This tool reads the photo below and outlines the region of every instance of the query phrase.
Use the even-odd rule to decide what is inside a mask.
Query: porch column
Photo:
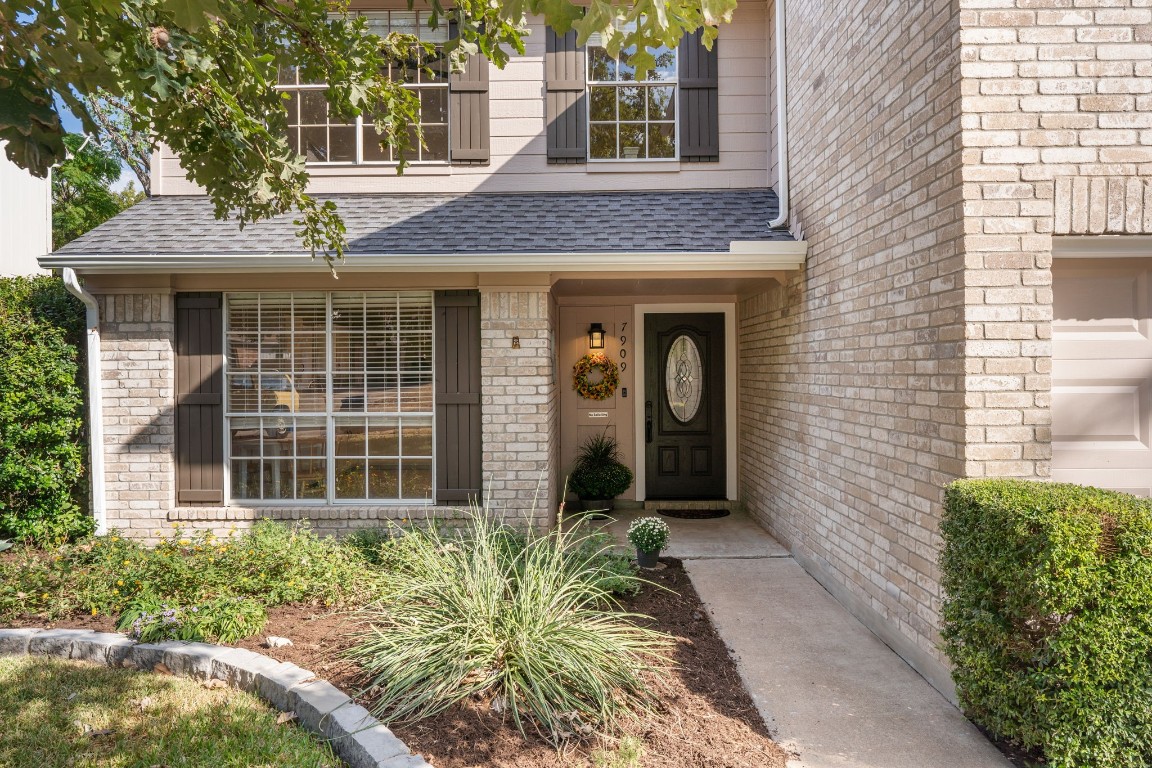
[[[481,351],[481,390],[484,496],[495,510],[504,514],[511,522],[520,522],[540,529],[553,524],[557,512],[556,471],[558,444],[558,394],[555,370],[554,310],[547,282],[530,285],[480,285]]]

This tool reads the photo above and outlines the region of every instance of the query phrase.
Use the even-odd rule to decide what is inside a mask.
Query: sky
[[[70,133],[84,133],[79,119],[62,103],[58,101],[57,105],[63,128]],[[111,185],[111,189],[115,191],[122,191],[130,186],[139,187],[135,176],[125,163],[121,162],[122,171],[119,180]]]

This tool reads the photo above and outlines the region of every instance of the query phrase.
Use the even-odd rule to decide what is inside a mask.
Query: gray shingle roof
[[[771,189],[505,194],[476,193],[463,195],[423,194],[333,195],[320,198],[334,200],[347,226],[348,254],[558,253],[651,251],[726,252],[734,240],[792,241],[790,233],[768,229],[768,222],[778,214],[778,199]],[[147,199],[60,249],[57,254],[88,254],[301,253],[290,214],[239,229],[234,221],[216,221],[208,198],[164,196]]]

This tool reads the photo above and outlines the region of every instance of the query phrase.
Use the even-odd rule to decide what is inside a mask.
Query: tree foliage
[[[79,117],[86,132],[97,133],[100,124],[86,99],[101,93],[119,103],[135,128],[172,147],[190,178],[208,191],[218,217],[235,216],[241,224],[295,210],[304,246],[332,257],[343,253],[344,229],[332,202],[321,203],[306,195],[307,173],[304,160],[286,142],[286,98],[275,89],[279,67],[296,65],[310,82],[325,82],[332,114],[345,120],[361,114],[383,134],[383,142],[402,157],[408,146],[408,126],[417,123],[419,104],[416,94],[386,76],[385,62],[410,59],[415,37],[393,34],[382,40],[369,32],[364,20],[343,15],[347,0],[55,0],[8,0],[0,5],[0,136],[10,160],[40,176],[66,155],[59,101]],[[457,67],[466,55],[479,52],[502,68],[512,51],[523,52],[526,14],[541,14],[560,33],[575,27],[582,43],[593,32],[604,34],[610,53],[634,47],[633,62],[640,70],[654,65],[646,46],[676,45],[685,32],[704,26],[704,41],[710,45],[719,23],[729,19],[736,0],[594,0],[585,8],[570,0],[460,0],[451,8],[430,0],[430,24],[454,23],[458,34],[445,48]]]
[[[121,176],[120,160],[98,145],[86,141],[82,135],[70,134],[64,137],[65,145],[72,155],[56,169],[52,176],[52,201],[53,247],[58,248],[97,226],[140,200],[142,195],[133,189],[115,191],[110,188]]]

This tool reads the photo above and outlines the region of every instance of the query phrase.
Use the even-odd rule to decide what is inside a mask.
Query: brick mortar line
[[[174,641],[151,644],[138,644],[121,634],[72,629],[0,628],[0,655],[32,655],[98,663],[108,666],[150,671],[161,663],[173,674],[201,681],[214,679],[257,696],[281,711],[295,711],[300,725],[330,744],[337,755],[349,768],[433,768],[420,755],[413,755],[405,743],[347,695],[309,670],[245,649],[201,643]]]

